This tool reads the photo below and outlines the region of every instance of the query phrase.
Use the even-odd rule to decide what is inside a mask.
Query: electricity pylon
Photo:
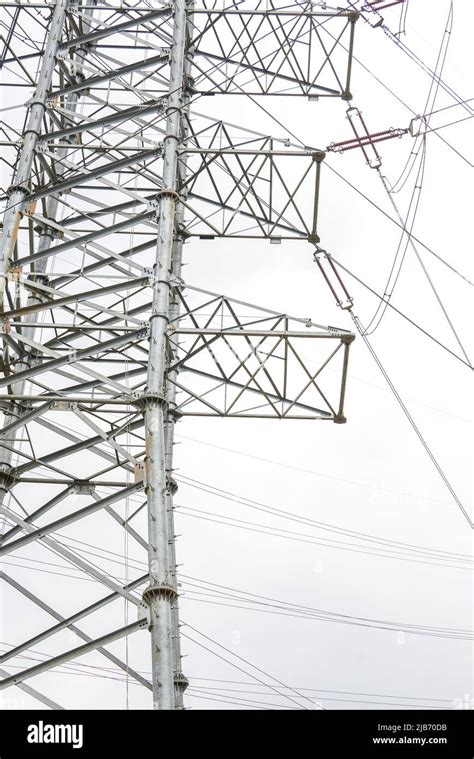
[[[20,626],[20,641],[0,657],[3,663],[68,629],[85,642],[20,671],[1,670],[0,689],[15,685],[54,709],[62,706],[25,681],[92,651],[98,652],[152,693],[155,709],[182,709],[187,680],[182,672],[173,510],[173,451],[175,423],[187,416],[306,419],[344,422],[344,400],[351,333],[199,289],[182,280],[183,246],[194,238],[309,242],[318,248],[317,213],[324,152],[305,149],[204,112],[208,96],[266,96],[350,99],[350,76],[356,12],[327,11],[310,2],[279,8],[276,3],[143,2],[117,3],[98,0],[0,1],[10,31],[3,47],[4,92],[12,92],[11,118],[1,126],[5,165],[9,166],[0,259],[3,340],[1,394],[4,423],[0,438],[0,510],[5,523],[0,554],[12,554],[25,548],[51,552],[108,590],[69,616],[5,571],[1,576],[14,604],[26,598],[31,617],[37,607],[56,621],[45,629]],[[91,534],[112,522],[148,556],[148,571],[124,583],[62,539],[64,534]],[[107,649],[107,645],[148,627],[151,634],[151,681]],[[122,599],[137,608],[137,620],[91,638],[80,623]],[[309,342],[318,368],[309,368],[300,348]],[[325,377],[325,369],[339,360],[340,381]],[[130,517],[128,501],[143,492],[146,498]],[[24,122],[18,117],[27,92]],[[336,39],[324,36],[329,24]]]

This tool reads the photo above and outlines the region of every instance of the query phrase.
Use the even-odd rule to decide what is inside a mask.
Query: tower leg
[[[152,650],[152,671],[153,703],[155,710],[175,709],[174,669],[173,610],[177,596],[170,560],[170,548],[172,521],[169,515],[170,500],[167,480],[165,428],[169,400],[166,387],[167,345],[166,335],[170,316],[170,302],[173,243],[175,237],[179,182],[178,177],[178,148],[181,137],[181,125],[185,80],[186,16],[186,0],[175,0],[173,17],[174,27],[170,66],[170,75],[166,130],[163,148],[163,188],[159,195],[159,227],[154,274],[147,385],[141,400],[145,416],[146,454],[146,484],[148,521],[150,586],[144,591],[143,600],[148,603]]]

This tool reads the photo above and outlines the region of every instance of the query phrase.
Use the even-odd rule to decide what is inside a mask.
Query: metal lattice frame
[[[324,153],[295,149],[289,144],[199,112],[194,103],[205,95],[235,94],[350,98],[350,75],[356,13],[319,11],[310,3],[280,10],[275,3],[246,2],[241,6],[186,2],[120,3],[85,0],[57,0],[53,3],[0,1],[7,33],[1,55],[5,89],[29,95],[24,123],[15,107],[0,131],[6,182],[0,265],[3,344],[0,387],[4,423],[0,438],[0,509],[5,526],[0,552],[5,555],[33,545],[52,552],[105,587],[106,595],[68,617],[3,571],[4,585],[53,618],[53,625],[21,642],[0,657],[1,664],[68,628],[85,642],[15,675],[1,669],[0,689],[15,685],[53,709],[62,707],[24,681],[91,651],[97,651],[152,693],[155,709],[182,709],[187,680],[182,674],[173,516],[173,439],[175,422],[185,415],[345,421],[343,408],[349,346],[354,335],[184,285],[181,275],[183,244],[192,237],[317,241],[317,210]],[[94,523],[94,515],[107,515],[148,557],[148,570],[124,585],[57,537],[62,529]],[[107,644],[147,627],[151,631],[152,679],[148,680],[107,649]],[[81,629],[81,621],[123,598],[138,608],[138,620],[93,639]],[[123,502],[142,491],[148,528],[124,517]],[[325,368],[340,360],[340,384],[326,379]],[[338,40],[345,39],[350,55],[324,34],[327,23]],[[311,348],[314,365],[310,369],[304,357]]]

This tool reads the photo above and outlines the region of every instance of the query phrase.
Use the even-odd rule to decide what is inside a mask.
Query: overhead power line
[[[216,647],[224,651],[240,661],[252,669],[254,669],[278,685],[283,687],[301,699],[310,703],[311,708],[315,708],[312,700],[301,694],[295,689],[287,686],[274,676],[270,675],[261,668],[251,663],[247,660],[219,643],[209,636],[203,633],[185,622],[185,626],[209,642]],[[258,682],[265,685],[275,692],[280,695],[274,684],[262,681],[259,676],[247,671],[222,655],[206,646],[202,642],[197,641],[186,634],[182,635],[219,658],[225,661],[237,670],[244,672]],[[300,709],[308,710],[308,707],[295,700],[293,695],[285,694],[285,698],[295,704]]]

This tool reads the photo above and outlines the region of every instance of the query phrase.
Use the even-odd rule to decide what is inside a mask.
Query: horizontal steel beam
[[[111,161],[87,172],[78,174],[68,179],[54,185],[50,185],[45,189],[34,192],[28,196],[28,200],[33,201],[48,197],[55,194],[61,193],[68,189],[84,184],[92,179],[96,179],[105,176],[106,174],[116,172],[125,167],[150,159],[158,157],[161,153],[161,147],[141,151],[125,158]],[[20,258],[16,263],[21,266],[23,262]]]
[[[184,417],[209,418],[244,419],[242,420],[257,419],[272,421],[273,420],[281,422],[282,420],[297,421],[330,421],[334,419],[331,415],[323,416],[320,414],[303,414],[299,415],[295,414],[282,415],[274,414],[273,415],[261,413],[233,412],[227,413],[223,411],[220,413],[191,411],[189,412],[179,410],[179,416]],[[294,404],[295,407],[299,404]]]
[[[110,81],[118,77],[123,76],[134,71],[147,68],[151,66],[158,65],[162,62],[166,61],[169,56],[167,52],[135,63],[115,69],[102,75],[87,78],[80,82],[67,86],[63,88],[51,91],[50,96],[55,97],[63,96],[83,90],[92,88],[101,83]],[[50,135],[45,135],[43,139],[50,138]]]
[[[118,282],[106,287],[100,287],[80,293],[76,293],[55,299],[44,300],[44,302],[29,305],[10,311],[5,311],[2,317],[10,319],[28,314],[32,314],[40,311],[47,310],[86,300],[92,297],[100,298],[105,295],[123,290],[128,290],[148,283],[149,276],[138,278],[130,278],[130,280],[125,282]],[[44,299],[45,293],[39,290],[35,286],[34,280],[27,280],[21,283],[27,289],[37,294]],[[46,254],[53,254],[57,251],[54,247],[48,250]],[[28,258],[35,260],[42,257],[36,254]],[[104,328],[99,324],[94,328],[102,332]],[[113,228],[103,232],[113,232]],[[52,326],[56,327],[58,326],[55,322]]]
[[[109,265],[113,266],[116,261],[126,260],[137,254],[145,251],[156,245],[156,236],[150,233],[150,239],[139,245],[128,248],[120,252],[114,256],[103,258],[93,263],[87,265],[80,269],[74,270],[67,274],[62,275],[52,280],[53,287],[57,287],[65,283],[75,279],[80,276],[87,276],[97,270],[105,267]],[[110,208],[112,213],[114,208]]]
[[[171,8],[170,6],[143,15],[137,18],[132,18],[119,24],[115,24],[108,25],[104,28],[76,38],[72,38],[62,43],[59,47],[60,50],[64,51],[78,48],[95,43],[99,40],[111,35],[119,33],[153,20],[171,14]]]
[[[264,393],[256,388],[252,387],[247,387],[241,383],[231,380],[222,378],[200,370],[188,367],[185,364],[180,366],[180,372],[186,371],[204,378],[214,380],[222,386],[224,384],[239,390],[243,390],[247,393],[255,394],[259,396],[263,399],[267,398],[276,403],[285,403],[292,404],[296,408],[300,408],[309,412],[312,412],[312,416],[307,418],[315,418],[332,419],[333,415],[326,411],[304,404],[298,402],[294,403],[292,400],[271,392]],[[182,411],[178,403],[177,410],[180,415],[206,416],[213,415],[208,413],[204,414]],[[186,392],[190,392],[185,386],[180,384],[178,387]],[[219,415],[226,416],[225,411]],[[170,367],[170,371],[173,371],[174,367]]]
[[[34,511],[27,516],[24,521],[28,524],[59,504],[67,497],[77,491],[77,488],[73,483],[64,490],[55,496],[45,504]],[[18,525],[16,525],[9,529],[3,536],[0,542],[0,546],[2,546],[14,537],[14,536],[22,531],[22,528]],[[2,660],[0,656],[0,663]]]
[[[0,683],[0,690],[4,689],[13,685],[17,685],[25,680],[33,677],[50,670],[62,664],[71,660],[82,656],[103,646],[120,639],[141,629],[146,629],[148,624],[146,619],[144,620],[139,620],[116,630],[92,641],[70,650],[48,660],[16,674],[5,678]]]
[[[58,484],[63,485],[75,485],[79,487],[88,487],[92,488],[101,487],[118,487],[122,488],[127,487],[128,483],[126,481],[110,480],[101,480],[89,479],[84,480],[67,478],[57,478],[53,477],[49,478],[31,477],[23,477],[16,483],[30,483],[37,484],[54,485]]]
[[[230,9],[207,9],[197,8],[192,11],[194,15],[214,15],[225,16],[229,15],[244,16],[269,16],[312,17],[322,17],[326,18],[330,17],[339,18],[343,18],[347,17],[356,19],[360,14],[356,11],[351,10],[325,11],[312,11],[297,10],[293,11],[276,9],[268,10],[246,10],[245,8],[236,10]]]
[[[338,339],[346,343],[352,342],[355,338],[354,333],[340,332],[316,332],[309,330],[302,332],[292,332],[284,330],[268,330],[238,329],[234,328],[218,330],[210,328],[201,329],[197,328],[187,328],[173,327],[169,330],[172,335],[187,335],[203,335],[233,337],[277,337],[287,339],[315,338],[320,339]]]
[[[151,104],[144,104],[119,111],[108,116],[95,120],[84,121],[77,125],[69,128],[45,134],[41,136],[41,143],[45,143],[49,141],[58,140],[84,132],[92,132],[103,127],[124,121],[133,120],[134,117],[147,115],[161,110],[163,106],[162,100],[155,101]],[[81,144],[81,149],[88,148],[91,146]],[[123,151],[124,147],[121,145],[116,148]],[[70,144],[66,143],[67,148],[71,148]],[[100,147],[104,149],[103,143]]]
[[[82,395],[70,396],[64,390],[64,394],[33,395],[29,394],[18,394],[0,395],[0,410],[5,402],[17,401],[31,403],[42,402],[50,398],[53,404],[69,403],[84,403],[96,405],[109,405],[130,406],[130,400],[97,396],[80,396]],[[125,372],[114,376],[121,377],[130,376],[130,373]],[[135,370],[135,374],[142,373],[147,369]],[[100,385],[99,379],[94,382],[96,386]]]
[[[20,476],[25,472],[30,471],[36,467],[51,463],[51,462],[78,452],[92,448],[97,445],[103,443],[104,439],[100,434],[93,437],[79,442],[71,446],[57,450],[39,457],[31,462],[19,466],[12,470],[12,475],[16,478]],[[125,422],[121,427],[110,430],[107,434],[110,438],[116,436],[125,430],[132,431],[143,426],[143,417],[140,413],[140,417],[134,420]],[[49,426],[49,423],[45,420],[41,420],[42,425]],[[64,430],[63,434],[68,438],[70,433]],[[110,460],[108,454],[101,452],[103,456]]]
[[[67,353],[63,356],[58,357],[13,374],[6,377],[0,378],[0,387],[6,386],[23,379],[28,379],[39,374],[73,363],[89,358],[93,355],[104,352],[135,341],[138,341],[146,337],[147,332],[146,328],[110,339],[102,343],[98,343],[89,347],[77,350],[74,355]],[[26,339],[26,335],[14,334],[20,340],[28,344],[32,342]],[[92,374],[92,372],[84,367],[83,371]],[[38,348],[43,350],[44,346],[39,345]],[[104,381],[109,379],[104,377]],[[126,387],[122,389],[126,392]],[[114,384],[109,380],[110,384]]]
[[[61,630],[67,628],[88,643],[94,640],[76,626],[71,619],[66,619],[54,609],[14,580],[3,573],[0,573],[0,579],[3,579],[33,603],[54,618],[60,620],[58,624],[37,635],[5,653],[0,659],[2,663],[11,658],[19,655],[22,651],[29,650],[42,641],[47,639]],[[98,647],[97,651],[145,687],[151,689],[151,683],[128,664],[102,647]],[[91,613],[92,607],[101,608],[106,604],[102,601],[75,615],[79,619]],[[125,586],[127,590],[140,585],[148,578],[145,574],[145,578]]]
[[[50,408],[52,401],[48,401],[40,406],[22,415],[13,422],[4,426],[1,430],[0,439],[4,439],[14,432],[18,429],[34,420],[44,413]]]
[[[34,645],[63,630],[121,597],[118,593],[114,592],[73,614],[66,618],[62,618],[57,624],[39,634],[33,638],[8,651],[0,657],[0,664],[13,656],[23,652]],[[145,574],[128,584],[124,586],[124,590],[131,591],[138,587],[149,579],[149,575]],[[0,572],[0,581],[2,579],[20,592],[24,593],[24,588],[3,572]]]
[[[180,154],[198,154],[221,155],[237,155],[235,156],[245,155],[268,156],[266,157],[280,156],[292,158],[297,157],[302,157],[311,158],[316,157],[320,160],[325,151],[305,150],[285,150],[244,149],[237,146],[234,148],[224,148],[220,149],[204,148],[183,148],[179,150]]]
[[[316,89],[321,92],[336,96],[341,95],[340,91],[303,80],[276,72],[251,64],[247,64],[240,60],[235,60],[207,52],[197,49],[194,55],[199,55],[207,59],[215,60],[247,71],[251,71],[258,76],[267,76],[272,77],[272,80],[277,79],[299,85],[306,88]],[[217,94],[221,88],[219,84],[215,84],[215,89]],[[228,80],[226,79],[222,87],[224,87]]]
[[[131,327],[118,325],[113,327],[105,328],[85,324],[75,325],[73,323],[61,322],[52,322],[50,323],[41,323],[41,330],[55,330],[56,332],[61,329],[67,330],[67,333],[63,333],[57,337],[57,342],[60,344],[63,338],[67,336],[72,336],[72,333],[81,333],[84,337],[84,333],[101,331],[108,332],[133,332],[137,327]],[[16,321],[12,321],[9,323],[12,328],[20,328],[25,326],[21,320]],[[51,303],[56,302],[51,300],[48,308],[52,308]],[[96,293],[97,297],[99,297],[101,293],[97,290]],[[128,321],[128,314],[126,317]]]
[[[118,492],[96,502],[82,508],[45,526],[35,530],[24,536],[6,545],[0,546],[0,555],[5,555],[23,546],[40,539],[46,536],[96,512],[143,489],[145,483],[139,482],[131,485]]]
[[[26,264],[38,261],[51,256],[61,254],[70,250],[87,246],[87,244],[125,229],[128,229],[156,216],[156,210],[151,210],[126,219],[108,227],[100,227],[93,232],[75,237],[67,241],[57,245],[18,260],[17,265],[22,266]],[[48,228],[47,219],[42,224],[44,228]]]
[[[65,708],[54,701],[33,688],[20,682],[21,683],[17,683],[17,687],[30,696],[39,701],[53,710],[65,710]],[[2,668],[0,668],[0,676],[6,678],[10,676],[8,672]]]
[[[239,215],[246,218],[265,224],[271,223],[276,229],[291,232],[295,235],[298,235],[301,240],[307,240],[307,233],[289,224],[285,224],[279,221],[275,222],[261,215],[251,213],[251,211],[239,210]],[[188,198],[203,202],[225,211],[235,212],[235,207],[229,204],[219,202],[196,193],[191,190],[188,194]],[[198,232],[195,236],[199,237],[204,235]],[[192,207],[188,206],[190,210],[193,211]]]
[[[77,567],[87,575],[92,577],[136,606],[140,603],[135,597],[107,575],[99,570],[92,564],[79,556],[56,540],[46,537],[43,539],[46,546],[62,557],[71,564]],[[34,528],[9,509],[4,506],[0,506],[0,513],[29,532],[33,532]]]

